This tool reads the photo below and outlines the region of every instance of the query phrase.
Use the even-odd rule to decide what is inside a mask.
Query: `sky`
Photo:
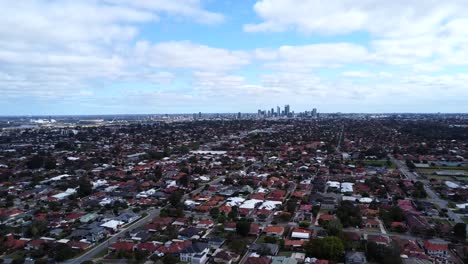
[[[464,0],[239,0],[0,0],[0,115],[109,114],[147,114],[217,112],[253,112],[287,104],[296,112],[317,108],[321,112],[468,112],[468,6]]]

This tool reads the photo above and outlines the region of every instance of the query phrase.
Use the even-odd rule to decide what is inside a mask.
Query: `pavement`
[[[432,190],[429,183],[425,180],[419,178],[418,175],[410,171],[404,162],[396,159],[391,155],[387,155],[390,159],[405,176],[410,180],[417,181],[421,181],[428,196],[428,200],[442,209],[447,209],[447,214],[454,222],[459,223],[464,223],[463,219],[458,215],[451,210],[448,206],[448,202],[440,198],[437,193]],[[468,231],[468,225],[467,227],[467,233]]]
[[[107,249],[110,244],[117,242],[119,238],[123,237],[126,233],[145,225],[151,222],[154,218],[159,216],[161,209],[168,207],[168,205],[161,208],[157,208],[146,212],[148,215],[144,217],[124,228],[117,233],[112,236],[91,249],[83,254],[73,259],[63,262],[66,264],[79,264],[85,261],[91,260],[102,251]],[[197,194],[201,192],[205,186],[205,184],[189,193],[185,194],[181,200],[186,200],[189,196],[193,194]],[[225,176],[221,176],[212,181],[206,184],[212,185],[217,184],[223,180],[224,180]]]

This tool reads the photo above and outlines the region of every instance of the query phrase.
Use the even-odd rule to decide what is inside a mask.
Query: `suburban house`
[[[364,252],[361,252],[353,251],[351,252],[347,252],[345,256],[345,264],[366,264],[367,262],[366,257]]]
[[[193,264],[205,264],[208,259],[207,253],[209,252],[209,248],[208,243],[197,242],[190,245],[183,249],[180,253],[180,260],[184,262],[187,262]]]
[[[269,236],[280,237],[283,235],[285,228],[281,226],[269,226],[264,229],[264,233]]]

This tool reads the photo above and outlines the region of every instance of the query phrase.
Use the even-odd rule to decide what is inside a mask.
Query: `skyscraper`
[[[281,116],[281,110],[279,106],[277,106],[277,116]]]
[[[315,107],[314,109],[313,107],[312,114],[311,113],[312,117],[316,117],[317,113],[317,109]]]
[[[290,112],[290,106],[289,105],[285,105],[285,111],[284,109],[285,116],[289,116]]]

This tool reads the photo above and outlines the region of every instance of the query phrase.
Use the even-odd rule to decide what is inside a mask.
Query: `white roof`
[[[222,155],[228,153],[225,151],[218,151],[208,150],[206,151],[200,150],[196,151],[192,151],[189,153],[196,154],[209,154],[218,155]]]
[[[100,225],[102,227],[110,228],[113,229],[117,229],[117,227],[124,224],[124,222],[116,220],[111,220],[107,222]]]
[[[260,205],[259,209],[263,209],[272,210],[276,208],[276,205],[281,205],[282,203],[283,202],[275,201],[268,201],[270,200],[263,202],[262,205]]]
[[[327,183],[326,183],[329,187],[338,188],[340,187],[340,183],[335,181],[327,181]]]
[[[53,197],[60,200],[65,198],[77,192],[75,191],[77,190],[70,188],[66,190],[67,191],[51,196]]]
[[[291,236],[292,238],[305,239],[309,239],[310,235],[309,233],[301,232],[292,232]]]
[[[264,200],[253,199],[249,199],[251,200],[246,200],[243,204],[239,206],[239,208],[243,208],[252,209],[256,207],[254,206],[258,203],[262,203],[263,201]]]
[[[372,198],[366,197],[362,197],[364,198],[360,198],[359,201],[361,203],[370,203],[374,200]]]
[[[198,177],[200,178],[200,180],[204,181],[208,181],[211,179],[209,177],[203,176]]]
[[[360,199],[360,197],[352,196],[342,196],[342,201],[353,201],[353,202]]]
[[[227,203],[226,203],[227,205],[232,207],[233,206],[238,206],[244,202],[245,200],[244,198],[238,197],[231,197],[227,199]]]
[[[450,188],[455,189],[460,187],[461,186],[453,182],[449,181],[445,181],[445,184]]]
[[[463,203],[465,204],[457,204],[456,207],[460,209],[466,209],[464,208],[468,207],[468,203]]]
[[[353,192],[353,187],[354,183],[343,182],[345,183],[341,183],[341,192]]]

